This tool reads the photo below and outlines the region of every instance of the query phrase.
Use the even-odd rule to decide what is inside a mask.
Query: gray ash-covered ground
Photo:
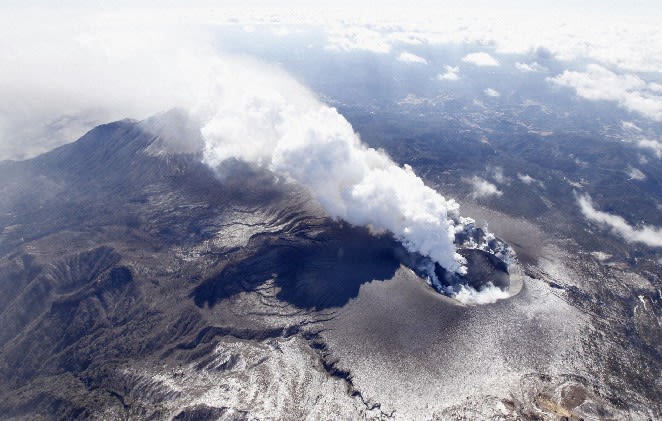
[[[368,230],[328,219],[303,190],[236,161],[221,178],[200,161],[199,151],[173,148],[172,140],[150,123],[123,121],[98,127],[77,142],[25,162],[0,162],[0,379],[0,418],[5,419],[454,419],[653,419],[661,417],[659,276],[603,263],[590,254],[575,253],[571,243],[565,250],[553,239],[542,245],[532,240],[547,235],[537,228],[522,236],[522,224],[499,211],[473,213],[523,256],[523,286],[516,296],[487,305],[466,306],[433,290],[417,273],[413,257],[388,235],[372,235]],[[466,279],[478,288],[488,268],[498,267],[492,282],[498,287],[510,282],[501,261],[479,251],[462,251],[473,262]]]

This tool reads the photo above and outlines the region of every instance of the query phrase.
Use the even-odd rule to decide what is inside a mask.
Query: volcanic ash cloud
[[[459,216],[459,205],[453,200],[448,200],[424,184],[409,166],[400,167],[383,152],[364,145],[345,118],[334,109],[322,103],[309,91],[278,69],[259,63],[240,60],[236,62],[225,61],[215,76],[213,94],[206,98],[204,109],[198,109],[203,123],[202,134],[205,140],[205,162],[214,168],[230,157],[259,165],[306,187],[332,217],[341,219],[355,225],[365,225],[379,231],[388,230],[411,251],[427,256],[448,270],[464,274],[464,259],[457,253],[453,242],[456,229],[461,229],[464,219]]]

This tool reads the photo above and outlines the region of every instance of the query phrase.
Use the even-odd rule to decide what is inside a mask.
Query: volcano
[[[258,419],[416,418],[430,413],[430,402],[448,399],[431,414],[441,420],[472,407],[484,417],[531,413],[539,397],[532,390],[573,390],[578,399],[617,414],[615,404],[591,391],[582,376],[567,376],[552,380],[534,374],[556,361],[552,356],[570,357],[568,351],[581,335],[575,323],[560,323],[559,315],[575,314],[560,298],[558,308],[543,311],[533,304],[543,292],[540,286],[524,287],[516,297],[484,306],[466,306],[438,292],[463,284],[479,291],[488,284],[505,290],[513,284],[507,246],[475,226],[458,234],[457,242],[470,270],[463,276],[446,273],[437,265],[438,284],[425,277],[424,256],[413,254],[387,233],[378,233],[329,218],[305,189],[275,176],[270,171],[231,159],[215,170],[202,163],[201,138],[176,114],[141,121],[125,120],[96,127],[81,139],[30,160],[0,162],[0,378],[0,419],[171,419],[175,420]],[[520,394],[505,399],[491,392],[524,381]]]

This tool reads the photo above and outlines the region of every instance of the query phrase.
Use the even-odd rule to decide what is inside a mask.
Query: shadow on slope
[[[391,236],[373,236],[365,228],[339,224],[311,239],[289,239],[279,238],[272,242],[263,243],[252,256],[227,266],[217,275],[206,280],[190,294],[199,308],[206,304],[212,306],[240,292],[257,290],[266,280],[274,279],[277,286],[281,288],[277,297],[298,307],[318,310],[342,306],[357,295],[362,284],[375,280],[392,279],[406,252]]]

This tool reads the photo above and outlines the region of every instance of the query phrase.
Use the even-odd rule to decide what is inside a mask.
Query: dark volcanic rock
[[[239,421],[248,419],[245,414],[243,415],[234,413],[226,408],[220,408],[210,407],[203,405],[185,409],[174,417],[172,421],[204,421],[229,420],[235,420]]]
[[[366,281],[391,279],[399,265],[403,248],[389,236],[374,237],[365,230],[328,220],[299,188],[275,181],[272,174],[239,162],[228,162],[216,173],[200,162],[199,140],[166,138],[166,133],[189,137],[190,130],[172,131],[154,118],[142,123],[126,120],[97,127],[77,141],[26,162],[0,162],[0,290],[0,419],[19,417],[54,419],[99,418],[116,419],[241,419],[247,412],[224,405],[191,402],[206,388],[187,390],[168,387],[158,379],[172,376],[169,384],[180,381],[180,364],[192,364],[190,370],[243,376],[302,360],[311,359],[299,378],[271,374],[269,380],[310,389],[313,378],[324,388],[335,387],[323,365],[309,345],[296,345],[295,356],[278,363],[283,346],[308,342],[299,333],[318,319],[330,316],[313,310],[331,309],[346,304]],[[291,390],[285,409],[293,419],[303,417],[305,407]],[[342,387],[335,391],[353,413],[365,404]],[[241,399],[258,399],[249,405],[259,408],[263,399],[281,399],[277,394],[251,395],[237,389]],[[259,387],[264,381],[236,380],[243,388]],[[241,299],[254,300],[245,305],[232,304]],[[221,379],[206,387],[224,386]]]
[[[507,289],[510,285],[507,265],[503,261],[492,254],[481,250],[473,249],[460,249],[459,253],[467,259],[467,274],[463,277],[465,282],[472,287],[478,290],[482,289],[489,283],[502,289]]]
[[[320,310],[343,305],[351,298],[356,297],[362,284],[374,280],[390,279],[400,264],[397,253],[404,254],[403,247],[389,236],[375,237],[364,228],[351,227],[344,224],[329,223],[327,231],[313,238],[281,239],[265,243],[250,257],[226,266],[223,271],[201,283],[194,291],[192,295],[197,306],[212,305],[239,292],[254,290],[272,277],[281,289],[277,297],[298,307]]]

